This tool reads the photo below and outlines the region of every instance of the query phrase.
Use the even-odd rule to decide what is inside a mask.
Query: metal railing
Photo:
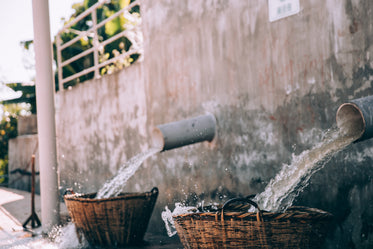
[[[58,33],[56,37],[57,61],[59,90],[64,90],[64,84],[77,79],[94,71],[94,78],[100,78],[101,76],[100,69],[106,66],[129,57],[134,54],[142,55],[142,35],[140,27],[141,21],[140,16],[137,20],[133,20],[132,24],[127,26],[123,31],[101,42],[98,30],[104,27],[105,24],[123,15],[127,19],[136,18],[128,12],[136,6],[140,7],[140,0],[136,0],[112,15],[98,23],[97,14],[97,10],[110,1],[104,0],[99,0],[98,2],[86,10],[74,19],[65,25]],[[102,53],[105,46],[117,40],[122,37],[126,37],[132,44],[127,51],[116,56],[103,61],[99,59],[100,53]],[[68,66],[72,63],[93,53],[93,64],[86,68],[67,77],[63,77],[63,68]],[[62,51],[70,47],[82,39],[86,39],[89,37],[92,42],[92,47],[63,61],[62,55]],[[91,27],[88,29],[83,31],[72,28],[75,24],[91,16]],[[69,32],[78,35],[63,44],[61,36]]]

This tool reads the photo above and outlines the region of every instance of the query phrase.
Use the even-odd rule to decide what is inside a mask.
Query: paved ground
[[[51,242],[41,236],[41,228],[34,229],[33,233],[24,230],[22,224],[31,216],[31,194],[28,192],[12,189],[0,187],[0,249],[26,249],[30,248],[41,249],[45,248],[52,249],[82,248],[83,247],[75,238],[75,231],[71,223],[55,231],[57,241]],[[149,234],[147,233],[144,239],[146,244],[136,247],[127,247],[133,249],[155,249],[159,248],[170,249],[181,249],[183,248],[177,236],[170,238],[166,235],[164,236]],[[40,196],[36,195],[35,198],[35,210],[40,220],[41,219]],[[61,216],[66,217],[68,212],[65,205],[61,202]],[[30,223],[28,223],[28,227],[30,227]],[[88,246],[83,248],[89,248]]]

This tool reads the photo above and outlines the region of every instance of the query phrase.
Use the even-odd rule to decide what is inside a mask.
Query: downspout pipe
[[[216,134],[216,120],[213,114],[206,114],[192,118],[174,122],[159,125],[154,129],[152,139],[153,137],[153,146],[159,148],[163,151],[169,150],[192,144],[201,142],[206,141],[211,142],[215,138]]]
[[[355,99],[343,104],[338,108],[336,116],[336,121],[337,125],[342,133],[346,135],[352,135],[356,136],[356,140],[353,142],[359,142],[373,137],[373,96],[363,97],[364,98]]]
[[[38,137],[39,151],[40,181],[41,203],[42,232],[47,233],[56,225],[58,225],[60,219],[59,214],[59,199],[58,176],[56,144],[55,118],[54,85],[55,87],[52,66],[52,46],[50,32],[49,9],[48,0],[32,0],[34,39],[36,79],[36,90]]]

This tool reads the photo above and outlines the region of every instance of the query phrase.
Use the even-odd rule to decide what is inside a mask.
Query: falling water
[[[76,232],[76,228],[74,224],[70,222],[64,226],[57,226],[52,229],[48,234],[48,239],[52,241],[53,241],[53,245],[54,245],[59,249],[68,249],[72,248],[77,249],[81,249],[88,248],[89,246],[87,241],[83,238],[81,238],[81,242],[79,239]]]
[[[256,201],[261,209],[273,212],[278,212],[286,210],[293,202],[297,196],[308,184],[309,180],[313,174],[322,168],[331,158],[334,154],[343,149],[361,137],[364,132],[364,127],[356,125],[356,116],[351,117],[347,115],[346,117],[341,116],[338,124],[338,128],[332,128],[325,133],[325,137],[323,141],[312,148],[303,152],[298,156],[293,155],[292,163],[288,165],[284,165],[281,171],[272,179],[263,192],[254,197],[254,201]],[[162,212],[162,218],[165,223],[168,235],[173,236],[176,232],[172,217],[181,213],[188,213],[192,208],[183,206],[178,204],[172,213],[167,206],[165,211]]]
[[[131,159],[121,166],[116,175],[110,180],[105,183],[98,192],[95,199],[100,199],[105,198],[114,197],[120,194],[129,178],[135,173],[143,162],[148,158],[162,150],[159,148],[152,148],[150,149],[131,158]]]
[[[278,173],[274,179],[272,179],[263,192],[258,195],[254,198],[262,209],[275,212],[284,210],[291,205],[296,196],[306,187],[311,176],[316,172],[322,168],[331,157],[332,155],[346,147],[359,137],[353,136],[341,136],[338,129],[330,131],[330,132],[325,140],[311,149],[303,152],[299,155],[293,157],[292,163],[288,165],[283,165],[282,170]]]
[[[290,206],[299,193],[306,187],[311,176],[316,172],[321,169],[332,156],[359,138],[362,134],[361,127],[357,127],[352,119],[347,118],[338,124],[339,128],[330,129],[326,134],[325,139],[311,149],[303,152],[299,156],[294,156],[291,164],[283,166],[282,170],[272,179],[263,192],[257,195],[254,199],[263,210],[271,211],[273,212],[286,210],[286,208]]]
[[[165,224],[166,230],[169,237],[170,237],[174,236],[177,232],[176,230],[174,221],[172,217],[175,216],[186,213],[193,212],[196,210],[196,207],[190,206],[186,206],[179,202],[177,202],[176,204],[175,202],[175,207],[174,211],[171,212],[167,205],[165,208],[165,212],[164,210],[161,214],[161,217]]]
[[[77,249],[89,248],[88,242],[83,237],[81,242],[79,240],[76,233],[76,229],[74,223],[69,223],[65,226],[57,226],[53,228],[46,239],[40,236],[29,238],[5,241],[4,243],[0,243],[0,248],[41,248],[60,249],[79,248]],[[106,182],[98,192],[96,199],[113,197],[119,195],[128,180],[137,170],[144,161],[151,156],[161,151],[159,148],[152,148],[147,151],[139,154],[130,159],[129,161],[122,165],[115,176],[110,181]]]

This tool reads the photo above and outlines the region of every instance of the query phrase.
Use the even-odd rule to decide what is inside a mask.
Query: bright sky
[[[1,33],[0,40],[0,83],[21,82],[30,82],[35,75],[34,70],[26,70],[24,67],[24,59],[27,58],[20,44],[21,41],[33,39],[32,0],[1,0],[0,5],[0,29]],[[61,20],[62,17],[69,18],[73,12],[71,6],[75,3],[84,1],[82,0],[49,0],[51,35],[52,36],[56,35],[58,31],[62,28],[63,24]]]

